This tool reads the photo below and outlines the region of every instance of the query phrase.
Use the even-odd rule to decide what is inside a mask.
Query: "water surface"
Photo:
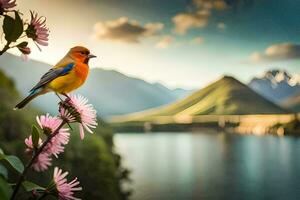
[[[134,193],[131,199],[140,200],[169,200],[208,199],[217,200],[221,199],[246,200],[270,199],[274,200],[279,199],[295,200],[300,198],[300,139],[292,137],[256,136],[246,136],[218,133],[155,133],[151,134],[116,134],[114,139],[118,152],[124,157],[124,164],[132,170],[132,174]]]

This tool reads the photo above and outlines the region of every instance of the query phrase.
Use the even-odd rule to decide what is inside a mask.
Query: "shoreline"
[[[208,115],[196,116],[156,117],[148,121],[134,121],[114,122],[110,123],[115,132],[137,132],[141,133],[162,132],[178,132],[203,130],[208,129],[233,133],[241,134],[264,135],[269,134],[281,136],[286,135],[300,135],[300,113],[296,114],[267,115]]]

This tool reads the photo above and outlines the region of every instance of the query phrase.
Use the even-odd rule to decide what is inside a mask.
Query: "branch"
[[[7,43],[4,47],[0,52],[0,56],[4,54],[8,49],[10,49],[9,45],[10,45],[11,42],[7,42]]]

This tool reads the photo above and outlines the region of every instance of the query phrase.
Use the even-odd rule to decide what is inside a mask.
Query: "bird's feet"
[[[68,102],[72,99],[67,95],[69,94],[63,93],[61,94],[66,97],[65,102]]]
[[[60,100],[61,102],[65,101],[59,96],[59,94],[55,92],[55,94]]]
[[[55,93],[58,98],[60,99],[60,103],[68,102],[67,103],[72,99],[65,93],[61,93],[62,95],[66,97],[67,98],[63,100],[59,94],[57,93]]]
[[[55,93],[56,95],[60,100],[59,104],[58,102],[59,108],[59,112],[61,112],[61,108],[65,107],[66,108],[70,107],[71,106],[70,102],[71,100],[69,96],[65,93],[60,93],[67,98],[64,99],[64,101],[58,93]]]

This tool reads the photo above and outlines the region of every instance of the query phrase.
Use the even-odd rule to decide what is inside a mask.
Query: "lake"
[[[262,136],[248,136],[220,133],[163,133],[141,134],[122,134],[115,134],[114,140],[117,150],[124,158],[124,164],[132,171],[131,178],[134,180],[131,187],[135,190],[131,199],[138,200],[167,200],[210,199],[214,200],[225,199],[235,200],[284,199],[291,200],[296,199],[300,199],[300,138],[288,137]]]

